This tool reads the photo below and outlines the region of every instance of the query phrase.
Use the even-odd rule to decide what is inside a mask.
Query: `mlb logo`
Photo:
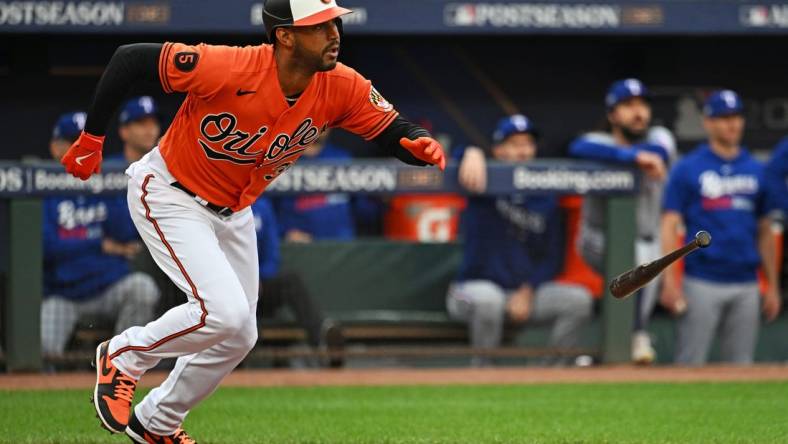
[[[472,4],[451,4],[446,7],[444,16],[446,25],[451,26],[472,26],[476,25],[477,12],[476,11],[476,6]]]
[[[768,26],[770,21],[769,16],[769,8],[765,6],[751,6],[747,7],[742,7],[740,14],[740,19],[743,25],[754,27],[763,27]]]

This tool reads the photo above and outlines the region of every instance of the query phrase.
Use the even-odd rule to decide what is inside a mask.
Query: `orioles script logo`
[[[300,154],[309,145],[317,140],[322,131],[315,126],[311,118],[304,119],[291,134],[281,133],[274,137],[267,147],[262,143],[258,143],[269,130],[268,126],[262,126],[254,135],[237,129],[238,120],[232,113],[207,114],[202,120],[200,126],[201,137],[197,140],[209,159],[220,161],[227,161],[241,165],[255,165],[259,168],[277,165]],[[323,125],[323,132],[327,126]]]

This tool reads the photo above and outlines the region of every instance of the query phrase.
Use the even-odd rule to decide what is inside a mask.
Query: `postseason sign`
[[[355,161],[351,163],[306,163],[292,168],[277,178],[265,192],[269,195],[286,195],[312,193],[341,193],[374,194],[464,192],[457,182],[457,165],[449,165],[444,174],[436,168],[411,167],[395,161]],[[488,189],[486,194],[495,195],[516,194],[634,194],[639,187],[639,177],[633,169],[616,168],[585,162],[540,160],[518,165],[491,163],[488,170]],[[53,195],[118,194],[125,192],[127,181],[122,164],[104,163],[101,174],[95,175],[87,181],[82,181],[67,174],[60,165],[52,163],[22,164],[0,162],[0,198],[41,197]]]
[[[785,3],[732,0],[550,0],[542,1],[520,0],[482,0],[474,1],[452,0],[409,1],[377,0],[345,0],[342,5],[355,11],[342,19],[348,33],[369,35],[392,34],[528,34],[579,33],[640,35],[644,33],[655,34],[757,34],[764,33],[785,34],[788,29],[788,7]],[[231,1],[201,0],[0,0],[0,33],[11,32],[158,34],[248,33],[259,36],[261,31],[263,0],[235,0]]]

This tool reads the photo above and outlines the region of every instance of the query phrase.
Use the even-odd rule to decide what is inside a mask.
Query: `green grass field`
[[[788,443],[788,383],[773,383],[625,384],[501,386],[272,388],[223,388],[187,417],[185,427],[199,443],[332,443],[343,444],[366,443],[684,443]],[[86,391],[0,391],[0,443],[127,443],[125,436],[112,436],[98,427]]]

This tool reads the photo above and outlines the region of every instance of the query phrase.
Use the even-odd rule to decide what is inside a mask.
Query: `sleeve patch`
[[[385,112],[389,112],[394,109],[393,105],[386,100],[374,87],[371,87],[369,97],[369,99],[374,108],[380,111]]]
[[[190,72],[194,70],[196,66],[199,59],[199,54],[196,52],[177,52],[174,57],[174,64],[177,69],[183,72]]]

